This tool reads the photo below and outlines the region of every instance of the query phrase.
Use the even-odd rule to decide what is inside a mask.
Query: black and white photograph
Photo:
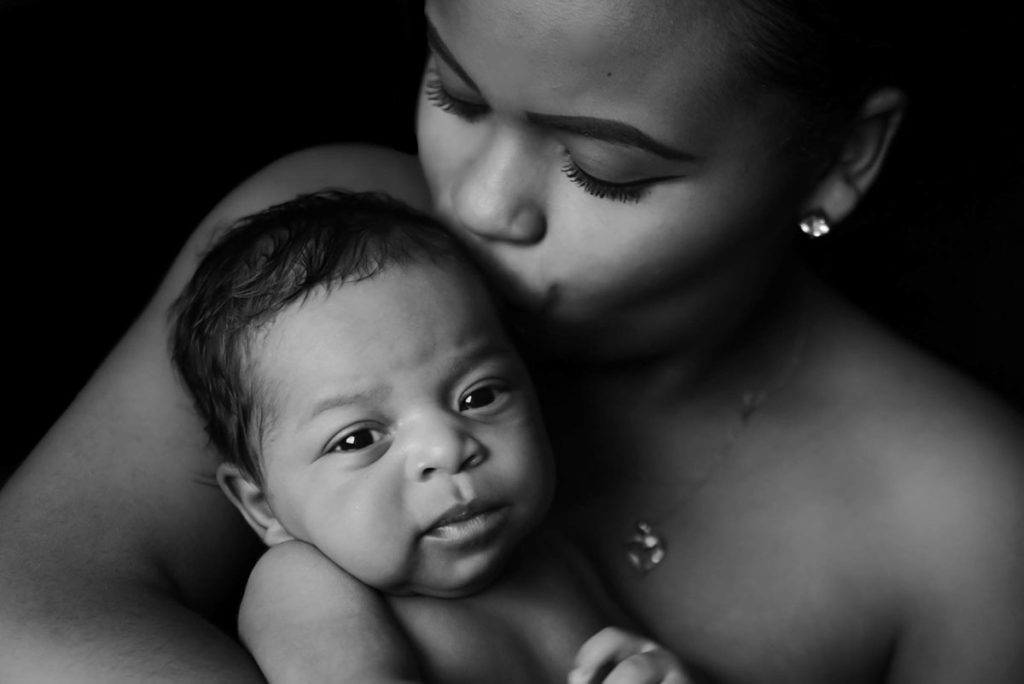
[[[1024,677],[1024,59],[1014,9],[991,2],[937,6],[873,0],[424,0],[148,3],[0,0],[0,221],[4,237],[11,447],[0,463],[0,682],[6,684],[184,682],[417,682],[441,684],[1022,684]]]

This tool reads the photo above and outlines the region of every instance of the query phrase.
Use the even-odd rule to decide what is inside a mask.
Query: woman
[[[325,185],[381,189],[438,211],[505,288],[537,364],[548,420],[561,461],[559,518],[601,569],[620,602],[699,674],[724,682],[1013,682],[1022,680],[1024,550],[1018,532],[1024,513],[1021,420],[982,391],[872,322],[796,266],[793,237],[821,235],[851,215],[876,180],[904,110],[904,94],[876,78],[872,53],[851,36],[850,17],[788,11],[789,3],[567,2],[450,1],[427,2],[429,57],[418,114],[420,165],[401,155],[364,147],[318,148],[275,162],[226,197],[200,226],[142,317],[3,493],[4,639],[17,645],[2,657],[3,674],[29,672],[38,678],[244,681],[256,675],[245,653],[201,617],[229,616],[255,546],[215,491],[198,480],[215,462],[165,356],[166,309],[217,226],[234,217]]]

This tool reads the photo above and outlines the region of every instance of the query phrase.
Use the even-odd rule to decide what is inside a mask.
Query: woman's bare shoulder
[[[181,289],[194,268],[199,257],[225,228],[240,218],[303,194],[331,188],[358,191],[376,191],[385,192],[422,210],[429,208],[429,193],[416,157],[390,148],[358,143],[348,143],[312,147],[293,152],[271,162],[238,184],[210,211],[192,234],[162,285],[151,311],[162,312]]]
[[[976,461],[984,453],[1003,456],[1019,462],[1024,442],[1024,416],[988,388],[929,351],[908,341],[841,299],[825,295],[814,344],[818,346],[813,371],[820,404],[839,408],[837,428],[856,432],[863,441],[876,436],[875,447],[884,453],[886,442],[894,448],[954,456],[959,453],[972,452]]]
[[[342,187],[354,190],[380,190],[392,193],[408,202],[424,207],[428,201],[425,183],[416,157],[391,148],[357,143],[318,146],[301,150],[285,156],[266,167],[262,175],[276,183],[291,183],[299,191],[321,187]]]
[[[815,506],[842,547],[844,572],[859,572],[876,584],[875,594],[885,596],[902,645],[893,660],[904,681],[938,681],[942,672],[990,673],[994,676],[967,677],[972,681],[1020,681],[1024,662],[1019,646],[1024,638],[1024,612],[1020,612],[1020,587],[1024,581],[1024,550],[1019,537],[1024,521],[1024,420],[1019,411],[970,378],[926,351],[906,342],[851,307],[830,300],[814,335],[809,388],[802,406],[816,418],[799,439],[812,458],[805,460],[818,486]]]
[[[822,349],[816,361],[817,393],[812,397],[823,442],[836,457],[823,459],[841,473],[843,491],[886,522],[884,529],[895,550],[914,548],[913,556],[906,559],[916,572],[962,572],[961,561],[975,554],[988,554],[992,564],[1008,572],[1011,564],[1024,581],[1024,553],[1013,539],[1014,527],[1024,523],[1024,415],[982,385],[930,353],[903,340],[854,309],[840,303],[830,305],[823,331],[817,336]]]
[[[241,184],[221,202],[211,214],[209,220],[229,220],[290,198],[298,194],[330,188],[341,188],[359,191],[384,191],[423,210],[429,206],[429,195],[416,157],[390,148],[356,143],[319,146],[300,150],[284,156],[270,163]]]

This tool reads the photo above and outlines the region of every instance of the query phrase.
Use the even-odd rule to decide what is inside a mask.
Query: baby
[[[300,197],[238,221],[205,257],[174,307],[173,358],[224,461],[216,472],[221,488],[269,548],[252,571],[239,614],[240,635],[270,681],[562,682],[689,682],[674,654],[633,633],[583,561],[552,531],[542,527],[554,487],[552,458],[529,378],[480,273],[458,243],[437,222],[384,195],[326,191]],[[342,592],[350,609],[341,615],[319,607],[325,592]]]

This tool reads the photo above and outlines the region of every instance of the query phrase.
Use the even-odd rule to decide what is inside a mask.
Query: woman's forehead
[[[729,66],[730,59],[720,22],[715,21],[701,0],[428,0],[427,14],[437,39],[445,45],[491,106],[512,111],[532,111],[547,114],[625,118],[636,124],[654,126],[653,133],[699,128],[702,120],[730,115],[724,109],[736,105],[736,87],[743,82]]]
[[[568,64],[602,73],[637,72],[650,69],[653,57],[695,60],[700,55],[712,60],[720,51],[708,49],[718,42],[709,33],[713,28],[701,1],[684,0],[427,0],[427,13],[435,23],[443,24],[451,39],[471,45],[486,46],[510,58],[509,66],[530,58],[535,65],[556,67]]]

